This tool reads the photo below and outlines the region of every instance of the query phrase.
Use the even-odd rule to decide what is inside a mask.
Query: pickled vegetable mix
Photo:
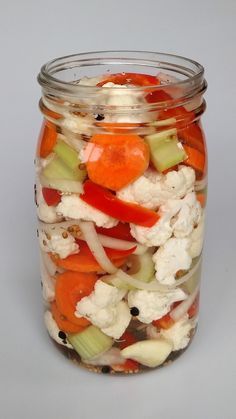
[[[92,371],[116,374],[138,373],[168,364],[175,359],[188,347],[195,333],[198,319],[200,279],[207,187],[207,162],[205,141],[200,119],[205,107],[203,96],[206,86],[201,65],[185,58],[155,53],[107,52],[83,54],[56,59],[43,66],[38,78],[42,88],[40,107],[44,117],[36,153],[36,198],[43,298],[45,303],[45,323],[49,334],[61,351],[74,362]]]

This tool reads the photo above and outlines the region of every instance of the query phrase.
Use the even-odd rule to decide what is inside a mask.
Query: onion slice
[[[193,268],[189,270],[189,272],[179,279],[176,280],[174,285],[169,287],[172,287],[170,288],[174,287],[174,288],[179,286],[180,285],[181,285],[188,281],[195,273],[198,269],[201,263],[201,256],[199,259],[193,267]]]
[[[147,250],[146,246],[141,245],[136,242],[128,241],[115,238],[100,234],[98,234],[98,237],[101,244],[105,247],[120,250],[128,250],[134,248],[135,248],[133,254],[138,255],[142,254]]]
[[[207,177],[206,177],[201,180],[196,181],[195,184],[195,191],[199,191],[203,189],[207,186]]]
[[[161,291],[165,292],[171,289],[167,286],[160,284],[154,279],[150,282],[147,283],[134,278],[123,271],[119,269],[114,276],[118,277],[126,283],[131,286],[136,288],[136,289],[152,291]]]
[[[174,321],[178,321],[179,320],[186,314],[196,298],[200,288],[200,285],[198,285],[193,292],[193,293],[188,296],[188,298],[181,303],[170,312],[170,316]]]
[[[99,239],[98,235],[94,226],[93,222],[89,222],[81,221],[78,224],[83,234],[83,236],[87,244],[96,260],[102,268],[105,271],[109,273],[114,273],[118,270],[117,269],[108,257]]]
[[[119,348],[113,347],[106,352],[100,355],[95,358],[90,359],[86,360],[82,360],[86,363],[92,365],[108,365],[119,364],[123,364],[127,361],[126,360],[125,358],[121,356]]]

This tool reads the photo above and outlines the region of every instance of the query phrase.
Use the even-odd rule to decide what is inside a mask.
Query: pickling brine
[[[207,189],[207,161],[205,140],[200,118],[205,108],[203,97],[206,87],[203,68],[200,64],[182,57],[156,53],[102,52],[63,57],[52,61],[43,66],[38,78],[42,91],[40,107],[44,117],[36,153],[36,197],[43,297],[45,304],[45,322],[49,335],[68,358],[92,371],[107,373],[135,373],[145,371],[168,364],[178,357],[189,345],[196,331],[199,305],[200,277]]]

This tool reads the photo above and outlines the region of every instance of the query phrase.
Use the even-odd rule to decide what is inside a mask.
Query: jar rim
[[[115,87],[101,86],[91,86],[80,84],[75,84],[75,81],[64,81],[54,74],[59,74],[63,71],[79,67],[85,67],[99,65],[126,64],[150,67],[161,70],[175,71],[185,77],[185,79],[172,82],[164,85],[165,89],[176,87],[184,87],[188,92],[188,96],[204,90],[204,85],[206,88],[206,83],[204,79],[204,67],[198,62],[183,56],[167,53],[147,51],[123,50],[108,50],[104,51],[98,51],[74,54],[68,55],[50,60],[42,66],[38,77],[38,81],[42,88],[46,93],[70,96],[75,96],[79,93],[90,93],[94,94],[102,89],[111,90]],[[144,86],[133,86],[129,87],[116,85],[116,90],[129,89],[133,91],[143,91]],[[163,83],[156,86],[150,85],[145,85],[145,89],[152,88],[152,91],[163,89]]]

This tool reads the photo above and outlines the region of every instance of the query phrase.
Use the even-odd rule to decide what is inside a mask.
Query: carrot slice
[[[109,189],[116,191],[137,179],[147,169],[149,162],[149,150],[148,146],[140,136],[136,135],[107,135],[97,134],[92,137],[85,150],[86,165],[89,178],[95,183],[108,188]]]
[[[164,329],[168,329],[173,326],[175,322],[174,321],[170,316],[171,315],[167,314],[166,315],[159,319],[152,322],[152,324],[156,327]]]
[[[204,172],[205,168],[205,155],[200,152],[197,150],[187,145],[184,145],[184,148],[188,156],[184,163],[190,166],[194,169],[202,173]]]
[[[67,270],[79,272],[102,272],[103,270],[98,263],[94,257],[92,253],[86,243],[82,241],[78,241],[80,249],[80,252],[76,254],[68,256],[67,258],[63,259],[58,258],[51,254],[52,259],[56,265],[63,268]],[[133,248],[126,251],[122,251],[113,249],[105,249],[108,256],[117,267],[122,266],[127,256],[133,252]]]
[[[66,316],[61,313],[60,313],[55,302],[54,302],[52,303],[51,304],[51,309],[52,315],[54,319],[57,324],[58,328],[66,333],[77,333],[83,330],[85,328],[79,325],[76,325],[68,320]]]
[[[86,326],[91,323],[86,319],[82,317],[81,318],[77,318],[74,313],[75,311],[77,302],[92,292],[97,279],[96,275],[92,273],[84,273],[67,271],[62,273],[57,276],[55,291],[56,303],[59,311],[71,322],[76,325],[82,326]]]
[[[204,193],[199,193],[201,192],[197,193],[197,199],[201,205],[202,208],[204,208],[206,204],[206,194]]]
[[[46,158],[52,151],[57,139],[57,133],[54,125],[48,121],[44,121],[41,129],[38,141],[38,146],[37,155],[42,158]]]
[[[105,130],[114,134],[130,134],[130,132],[137,129],[141,125],[138,123],[129,123],[121,122],[123,123],[115,122],[97,122],[96,125],[103,128]]]

